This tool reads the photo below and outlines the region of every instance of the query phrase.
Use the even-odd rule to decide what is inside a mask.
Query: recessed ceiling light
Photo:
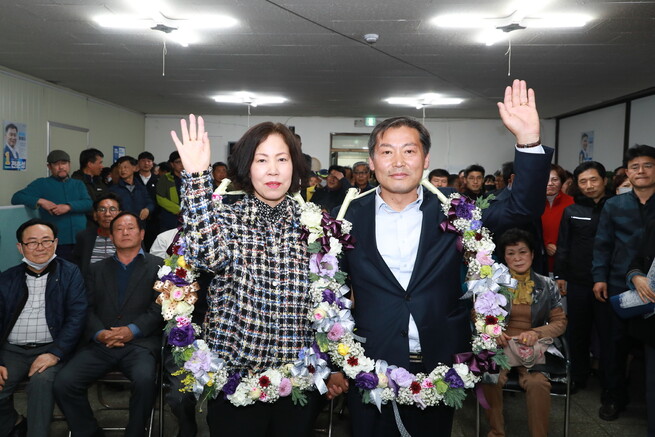
[[[395,105],[415,107],[417,109],[433,106],[442,106],[457,105],[463,102],[465,99],[444,97],[435,93],[428,93],[413,97],[393,97],[385,99],[387,103]]]
[[[228,94],[216,95],[211,97],[218,103],[222,103],[245,104],[249,106],[256,107],[260,105],[279,104],[286,102],[286,98],[279,96],[272,96],[258,95],[248,92],[242,91]]]

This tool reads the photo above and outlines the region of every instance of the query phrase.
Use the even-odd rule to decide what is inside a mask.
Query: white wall
[[[112,145],[125,146],[128,154],[136,155],[144,150],[144,115],[64,88],[5,69],[0,66],[0,120],[24,123],[27,127],[28,159],[26,171],[12,171],[0,169],[0,205],[8,205],[14,192],[24,187],[34,179],[48,174],[46,167],[47,121],[55,122],[90,129],[90,146],[100,149],[105,155],[105,163],[111,163],[113,150]],[[71,154],[71,166],[73,170],[79,168],[78,155]],[[65,145],[54,144],[52,148],[61,148],[65,150]]]
[[[625,116],[625,104],[621,104],[585,113],[560,120],[558,164],[571,172],[579,163],[580,143],[582,132],[594,131],[594,143],[593,160],[601,162],[608,170],[612,170],[621,164],[623,155]]]
[[[425,124],[430,132],[432,140],[431,169],[441,167],[454,173],[472,163],[478,163],[484,166],[488,173],[493,173],[504,162],[513,159],[513,136],[507,131],[499,120],[479,120],[427,119]],[[355,128],[353,118],[299,117],[254,117],[250,116],[250,126],[265,121],[281,122],[295,127],[297,133],[302,137],[303,151],[320,160],[322,168],[327,168],[329,164],[330,133],[370,133],[373,128]],[[248,116],[207,116],[204,121],[211,140],[213,161],[225,161],[227,157],[227,142],[238,140],[248,127]],[[179,130],[179,121],[181,116],[147,115],[145,125],[145,148],[154,154],[157,161],[166,160],[174,148],[170,135],[170,130]],[[545,145],[553,145],[555,137],[555,121],[547,120],[542,122],[542,139]]]
[[[655,147],[655,95],[632,101],[631,106],[630,132],[629,137],[629,146],[631,147],[637,144],[646,144]]]

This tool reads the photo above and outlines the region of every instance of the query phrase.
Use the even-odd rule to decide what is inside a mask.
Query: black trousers
[[[568,281],[566,298],[567,302],[567,314],[568,322],[566,334],[568,339],[571,356],[571,372],[573,381],[579,384],[586,384],[590,371],[590,348],[592,329],[594,322],[594,313],[593,308],[597,302],[593,293],[593,287],[574,283]]]
[[[313,426],[320,411],[321,398],[317,391],[307,393],[307,404],[303,406],[293,404],[290,396],[278,399],[275,403],[269,404],[260,402],[244,407],[237,407],[231,404],[229,400],[225,399],[222,393],[215,399],[208,402],[207,422],[209,426],[211,437],[229,436],[258,437],[294,437],[313,436]]]
[[[165,398],[167,403],[178,420],[179,432],[179,437],[195,437],[197,433],[197,427],[195,415],[196,401],[195,396],[191,393],[179,391],[181,384],[182,375],[174,376],[171,374],[180,369],[175,363],[170,349],[167,345],[164,360],[164,378],[168,381],[170,388],[166,394]]]
[[[382,406],[381,414],[375,405],[362,403],[362,397],[359,391],[351,381],[348,397],[348,407],[351,413],[353,437],[396,437],[400,435],[396,422],[392,404],[390,403]],[[428,407],[423,410],[415,406],[398,405],[399,412],[404,426],[412,437],[450,437],[455,409],[446,406]],[[407,370],[414,374],[421,372],[426,373],[433,369],[427,369],[421,364],[411,364]]]
[[[129,343],[120,348],[108,348],[103,345],[93,343],[80,350],[58,374],[54,384],[55,398],[66,418],[73,437],[82,437],[91,436],[97,431],[98,425],[88,400],[87,390],[96,380],[113,370],[118,370],[131,380],[131,394],[129,404],[129,422],[124,436],[143,437],[153,403],[155,399],[156,387],[155,382],[157,361],[149,350]]]

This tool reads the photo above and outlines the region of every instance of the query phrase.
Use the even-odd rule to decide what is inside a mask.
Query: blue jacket
[[[12,196],[11,203],[15,205],[24,205],[34,209],[38,209],[37,202],[41,197],[57,204],[67,204],[71,206],[71,212],[58,216],[52,215],[47,211],[40,209],[39,214],[42,219],[55,224],[58,229],[58,236],[59,244],[74,244],[76,234],[85,228],[87,224],[85,213],[91,211],[92,201],[83,182],[70,178],[63,180],[51,176],[36,179],[25,188],[17,192]]]
[[[151,198],[144,184],[134,181],[134,189],[130,192],[125,181],[121,179],[118,183],[110,186],[109,191],[116,194],[120,198],[122,210],[133,213],[138,217],[142,209],[147,208],[150,214],[150,215],[154,212],[155,204]],[[139,176],[135,174],[135,179]]]
[[[48,267],[50,271],[47,281],[45,298],[47,322],[53,342],[47,350],[61,359],[66,359],[76,346],[85,326],[87,310],[87,295],[83,278],[77,266],[69,262],[57,257],[51,263]],[[27,301],[28,293],[25,277],[26,264],[22,263],[0,274],[0,345],[4,344]]]
[[[594,244],[592,270],[593,282],[607,282],[609,294],[613,295],[626,290],[625,280],[629,265],[639,249],[642,236],[647,223],[655,219],[655,194],[643,206],[634,192],[630,191],[607,200],[602,210]]]

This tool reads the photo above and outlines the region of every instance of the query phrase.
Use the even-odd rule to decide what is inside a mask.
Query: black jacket
[[[647,226],[637,254],[630,264],[629,268],[628,277],[630,277],[636,273],[639,274],[647,275],[655,257],[655,221],[651,221]],[[655,347],[655,315],[645,319],[641,317],[637,317],[630,319],[629,330],[630,334],[636,338],[644,342],[651,347]]]
[[[575,203],[565,208],[560,224],[557,245],[557,252],[555,256],[554,274],[556,279],[562,279],[586,286],[593,286],[594,282],[591,273],[593,255],[594,241],[600,218],[600,214],[607,198],[603,198],[597,203],[585,196],[581,195],[575,197]]]

